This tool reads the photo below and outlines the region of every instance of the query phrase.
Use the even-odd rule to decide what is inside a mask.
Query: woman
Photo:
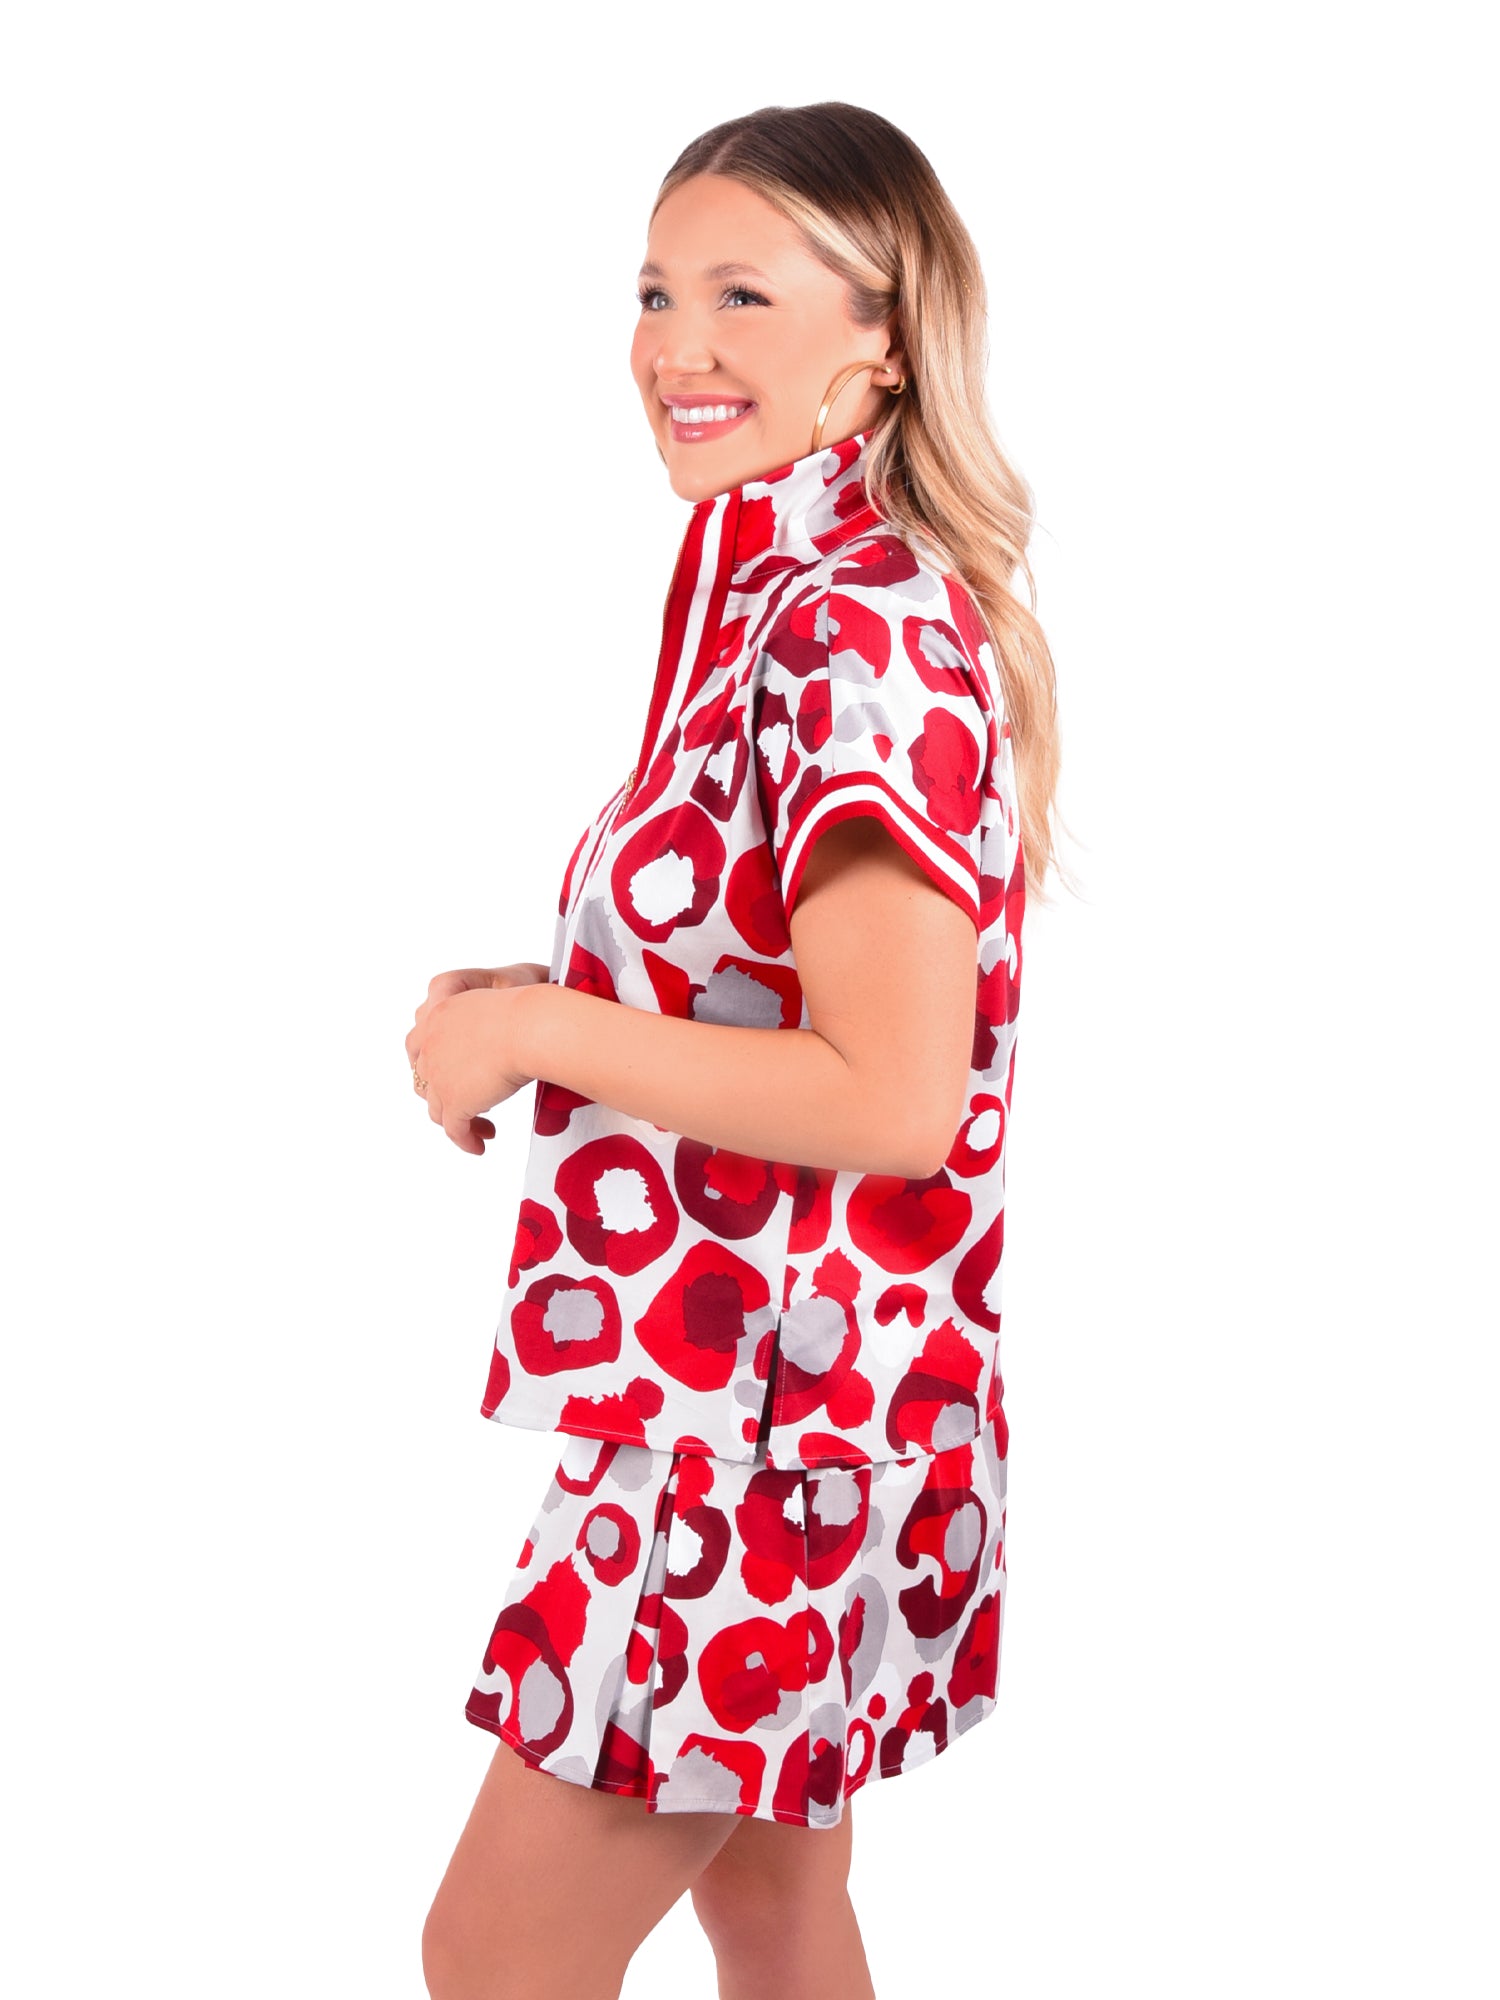
[[[919,149],[877,114],[836,103],[764,110],[706,132],[668,173],[651,216],[631,368],[674,491],[693,506],[666,603],[659,663],[635,763],[568,861],[551,961],[438,976],[406,1041],[416,1088],[456,1145],[483,1153],[492,1105],[536,1083],[527,1181],[482,1413],[566,1436],[559,1465],[522,1551],[465,1712],[501,1740],[423,1931],[430,1993],[616,1996],[634,1948],[686,1889],[712,1943],[725,1996],[871,1993],[848,1888],[853,1791],[921,1764],[995,1708],[1003,1612],[1006,1433],[998,1350],[1004,1175],[1025,900],[1046,874],[1057,752],[1051,660],[1038,626],[1008,588],[1030,527],[1029,492],[1000,456],[985,419],[982,281],[972,243]]]

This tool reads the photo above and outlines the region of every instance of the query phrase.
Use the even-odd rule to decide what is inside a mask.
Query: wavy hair
[[[984,280],[974,242],[922,150],[898,127],[871,110],[836,100],[795,107],[772,106],[720,123],[690,142],[666,174],[651,213],[676,186],[696,175],[712,174],[742,182],[797,225],[808,251],[847,283],[850,317],[870,329],[896,315],[905,354],[907,383],[875,425],[867,450],[866,484],[873,505],[897,532],[962,581],[974,600],[995,656],[1015,766],[1026,896],[1040,895],[1050,868],[1062,874],[1052,833],[1060,755],[1054,663],[1035,613],[1036,585],[1025,553],[1034,518],[1033,493],[996,442],[986,400],[988,345]],[[1030,609],[1010,587],[1018,569],[1027,579]]]

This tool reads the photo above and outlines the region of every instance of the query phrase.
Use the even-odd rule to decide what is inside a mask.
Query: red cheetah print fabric
[[[554,980],[623,1006],[780,1031],[809,1026],[788,929],[809,854],[821,831],[854,814],[873,814],[975,925],[974,1018],[968,1096],[943,1167],[924,1179],[831,1170],[731,1153],[632,1118],[542,1080],[536,1085],[526,1178],[481,1413],[500,1422],[749,1464],[764,1431],[770,1470],[859,1467],[965,1445],[998,1416],[1004,1448],[999,1340],[1006,1152],[1020,986],[1024,884],[1010,737],[992,652],[967,589],[892,532],[871,505],[862,477],[868,431],[693,505],[665,606],[661,650],[637,764],[584,832],[565,870],[550,972]]]
[[[639,1799],[649,1812],[718,1811],[816,1828],[837,1825],[848,1797],[869,1781],[896,1776],[930,1760],[996,1708],[1004,1607],[1006,1464],[993,1420],[972,1443],[869,1465],[801,1471],[569,1436],[506,1593],[465,1710],[470,1721],[504,1738],[535,1767],[562,1780]]]

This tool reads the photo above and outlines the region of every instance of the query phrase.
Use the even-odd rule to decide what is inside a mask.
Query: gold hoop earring
[[[819,410],[813,433],[810,452],[820,449],[823,428],[832,406],[845,383],[864,368],[874,370],[889,366],[885,361],[859,361],[851,365],[839,374],[830,385]],[[906,385],[906,377],[902,373],[899,383],[890,393],[900,394]]]

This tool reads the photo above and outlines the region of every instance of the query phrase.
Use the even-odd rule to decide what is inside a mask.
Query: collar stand
[[[732,531],[732,562],[736,569],[771,554],[797,561],[809,560],[880,524],[864,487],[864,471],[872,428],[801,456],[718,495],[695,502],[695,513],[705,516],[727,499],[726,531]]]

